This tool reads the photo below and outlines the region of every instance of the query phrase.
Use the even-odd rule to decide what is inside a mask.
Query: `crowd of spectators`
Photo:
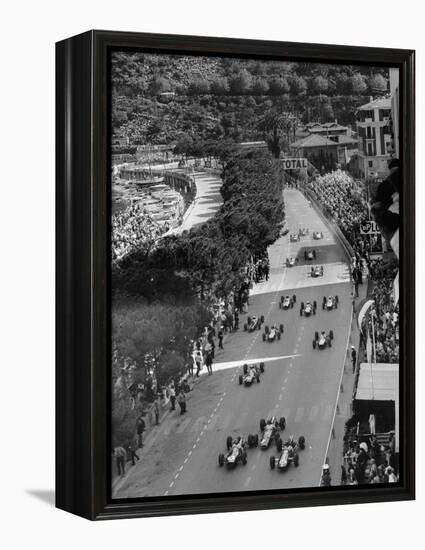
[[[325,215],[336,223],[351,244],[355,242],[359,232],[360,224],[368,219],[368,211],[366,202],[357,191],[353,180],[347,173],[340,170],[336,170],[322,176],[318,176],[311,181],[309,185],[310,190],[314,193],[316,199],[321,205]]]
[[[112,216],[112,264],[114,265],[125,256],[143,247],[148,243],[154,241],[159,237],[167,230],[167,226],[162,226],[155,222],[144,210],[142,206],[137,203],[134,203],[122,211],[117,213]]]
[[[395,439],[394,432],[390,432],[388,442],[384,445],[380,444],[375,434],[361,436],[355,435],[355,428],[345,436],[344,463],[341,467],[341,485],[347,485],[393,483],[398,482],[398,477],[395,450]]]

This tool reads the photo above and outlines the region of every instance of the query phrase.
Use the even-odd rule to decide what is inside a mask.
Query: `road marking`
[[[173,480],[170,484],[170,488],[174,486],[174,482]]]
[[[194,444],[192,448],[193,449],[197,448],[196,447],[196,444]]]
[[[179,477],[179,473],[178,472],[175,476],[175,480],[176,479]]]
[[[251,476],[249,476],[245,482],[244,485],[246,487],[250,484],[251,480]]]
[[[186,464],[188,460],[188,457],[186,457],[184,461],[184,464]]]
[[[192,454],[192,450],[190,450],[188,454],[188,456],[189,458]]]
[[[167,496],[169,492],[168,491],[167,489],[164,494],[164,496]]]

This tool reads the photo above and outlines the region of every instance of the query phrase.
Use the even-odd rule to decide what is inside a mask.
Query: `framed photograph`
[[[415,482],[414,319],[414,51],[186,36],[91,31],[57,43],[57,173],[57,470],[57,507],[90,519],[101,519],[218,512],[413,499]]]

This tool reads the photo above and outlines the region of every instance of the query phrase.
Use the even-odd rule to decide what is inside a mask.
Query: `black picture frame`
[[[56,507],[92,520],[217,512],[405,500],[415,499],[415,360],[414,349],[415,287],[414,272],[415,228],[414,189],[415,167],[415,116],[414,51],[407,50],[187,36],[98,31],[89,31],[56,44],[56,319]],[[331,487],[273,493],[265,491],[253,493],[151,498],[144,501],[111,501],[109,497],[108,430],[109,385],[108,346],[110,326],[108,282],[108,199],[107,188],[109,177],[108,108],[108,54],[113,49],[132,49],[136,47],[152,52],[226,55],[286,60],[332,62],[398,67],[400,71],[400,139],[404,187],[401,202],[402,231],[400,285],[400,301],[403,316],[402,333],[400,416],[400,461],[402,472],[400,483],[384,487]]]

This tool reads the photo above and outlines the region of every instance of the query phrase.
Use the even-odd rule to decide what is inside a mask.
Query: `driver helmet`
[[[323,471],[324,472],[330,471],[329,470],[329,466],[328,464],[324,464],[322,469]]]

